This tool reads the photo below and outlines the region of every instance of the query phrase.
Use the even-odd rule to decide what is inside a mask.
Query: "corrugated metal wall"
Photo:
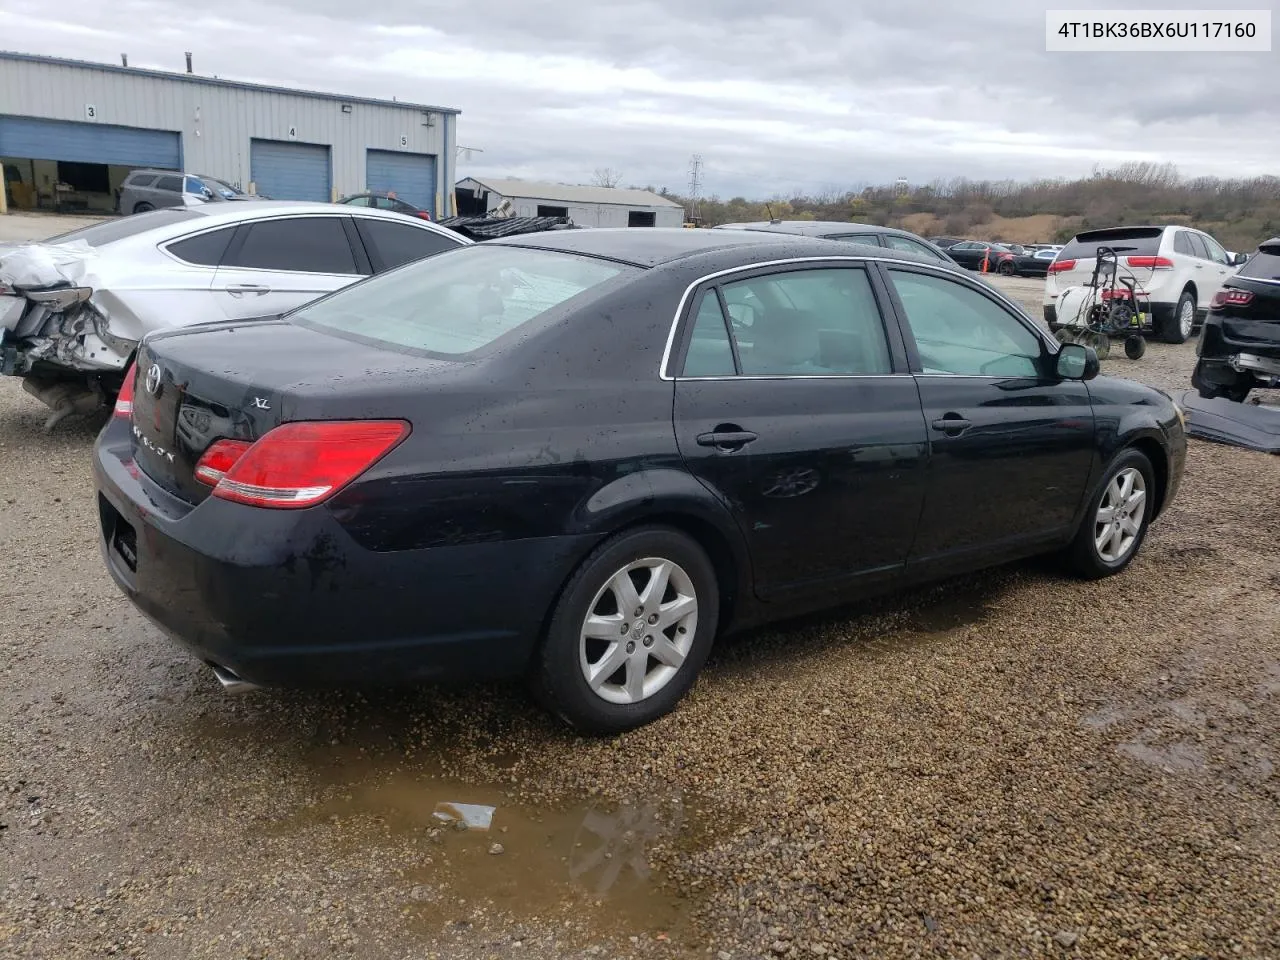
[[[683,209],[679,207],[608,204],[566,204],[556,201],[511,197],[515,214],[521,216],[536,216],[538,206],[565,206],[569,216],[575,224],[592,227],[628,227],[629,212],[633,210],[655,213],[655,227],[680,228],[683,222]],[[502,198],[490,192],[488,205],[491,210],[501,203]]]
[[[437,209],[444,209],[454,177],[454,157],[445,144],[456,142],[451,128],[456,122],[455,115],[435,114],[429,128],[419,108],[352,102],[350,113],[343,113],[340,101],[188,81],[178,77],[156,76],[138,72],[0,57],[0,115],[86,121],[88,106],[93,106],[94,122],[130,127],[181,131],[184,166],[188,170],[226,179],[245,187],[250,181],[250,140],[255,138],[332,145],[332,185],[340,195],[364,190],[366,151],[370,148],[437,155]]]

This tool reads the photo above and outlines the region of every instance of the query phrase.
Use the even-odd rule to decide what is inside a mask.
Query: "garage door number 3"
[[[96,121],[98,117],[95,104],[85,103],[85,116],[88,121]]]

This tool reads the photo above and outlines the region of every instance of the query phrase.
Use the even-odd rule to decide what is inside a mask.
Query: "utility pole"
[[[702,182],[702,171],[703,161],[701,155],[695,154],[691,159],[689,169],[689,206],[688,217],[690,222],[696,226],[700,226],[702,221],[700,209],[700,193]]]

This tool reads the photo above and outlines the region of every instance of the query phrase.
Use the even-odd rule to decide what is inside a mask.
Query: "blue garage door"
[[[257,192],[272,199],[331,202],[331,180],[330,147],[321,145],[253,139],[251,143],[251,165],[250,178],[255,183]]]
[[[394,192],[398,198],[436,215],[435,203],[436,189],[436,156],[369,149],[367,153],[366,189],[377,192]]]
[[[6,116],[0,116],[0,156],[70,162],[108,164],[137,167],[181,168],[181,137],[177,132],[78,122]]]

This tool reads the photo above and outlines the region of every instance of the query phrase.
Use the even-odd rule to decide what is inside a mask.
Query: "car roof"
[[[207,225],[221,222],[232,223],[264,218],[284,214],[329,214],[381,218],[398,223],[405,223],[405,215],[396,212],[363,207],[352,207],[335,203],[303,201],[263,200],[251,203],[240,201],[229,201],[224,203],[208,204],[185,208],[204,217]]]
[[[784,233],[803,236],[820,237],[829,236],[835,233],[847,233],[852,232],[885,234],[917,238],[916,234],[901,229],[873,224],[836,221],[769,221],[723,224],[713,229],[726,229],[765,232]]]
[[[742,264],[795,257],[859,257],[900,260],[940,266],[935,259],[921,255],[862,244],[797,235],[779,236],[777,231],[715,230],[677,228],[602,228],[587,230],[549,231],[487,241],[483,246],[502,245],[520,246],[600,257],[643,267],[652,267],[705,254],[724,253],[726,260],[734,260]]]

